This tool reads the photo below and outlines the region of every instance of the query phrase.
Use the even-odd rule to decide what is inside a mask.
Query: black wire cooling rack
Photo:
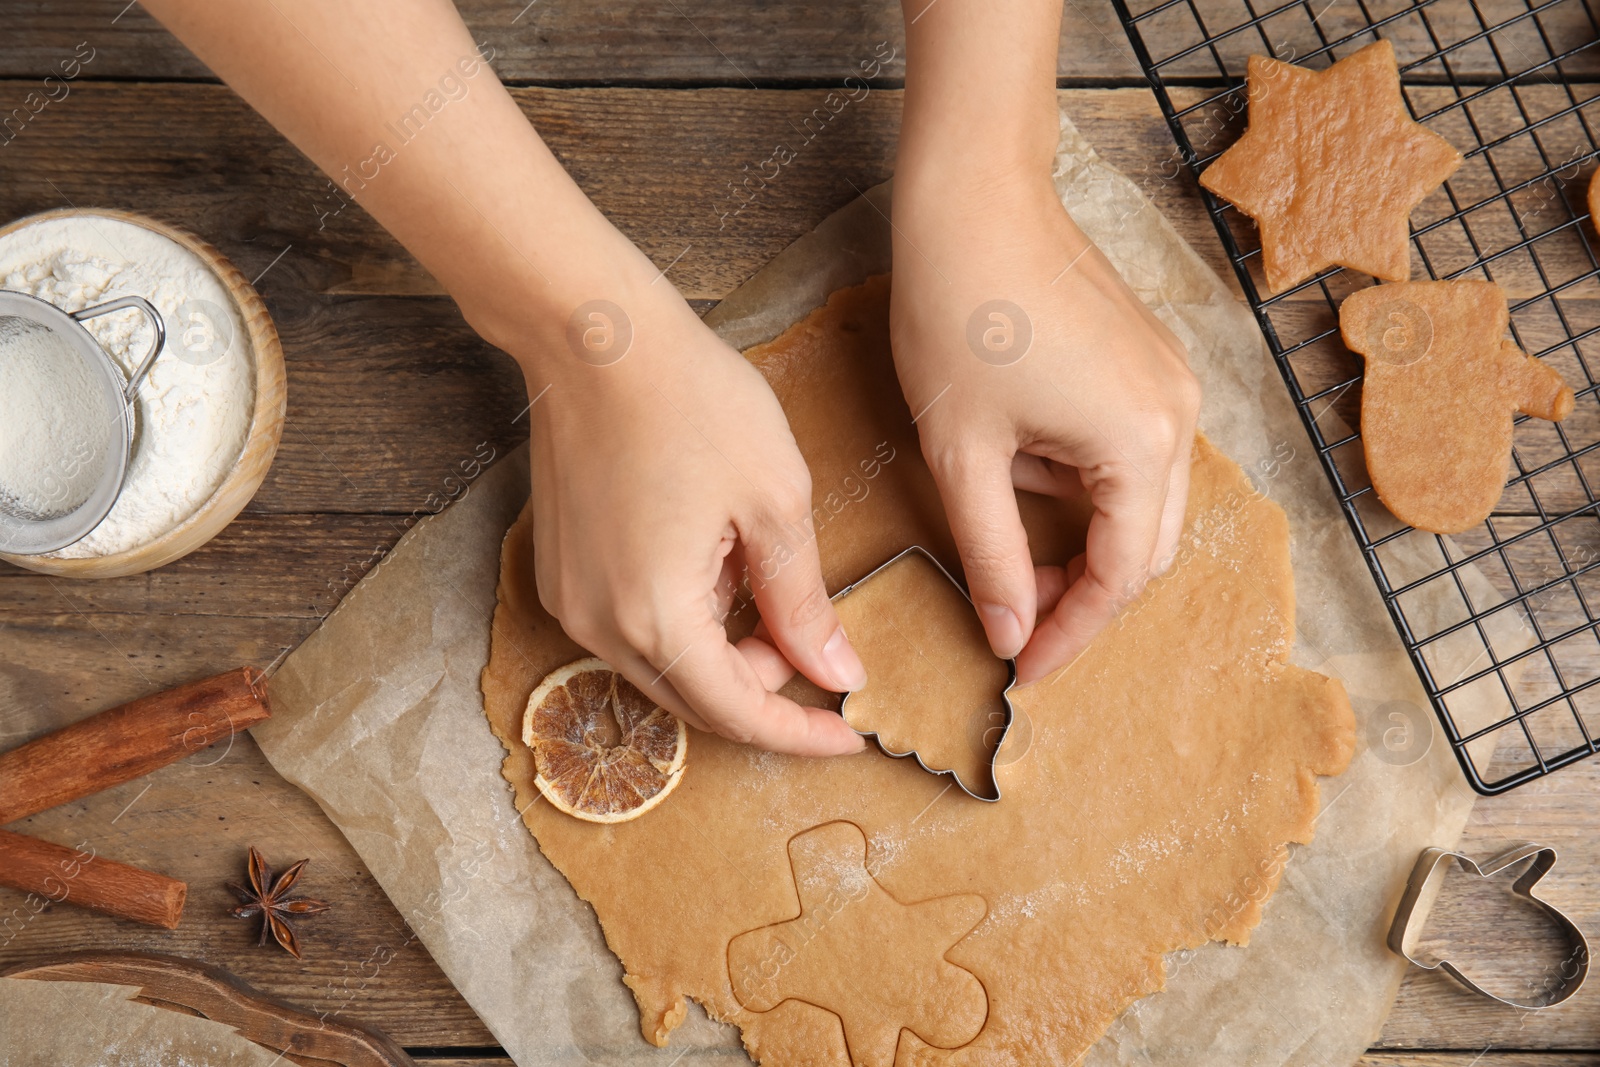
[[[1189,171],[1196,176],[1244,129],[1246,59],[1259,53],[1319,70],[1382,36],[1397,49],[1405,100],[1414,118],[1448,139],[1467,159],[1454,176],[1411,215],[1414,277],[1489,279],[1506,289],[1518,346],[1558,369],[1577,393],[1576,411],[1559,425],[1520,417],[1515,430],[1514,470],[1493,518],[1474,530],[1446,538],[1405,527],[1389,516],[1372,494],[1356,432],[1361,362],[1338,341],[1337,308],[1344,296],[1375,281],[1347,270],[1331,270],[1284,293],[1263,297],[1258,236],[1252,221],[1202,189],[1201,194],[1367,563],[1453,750],[1473,787],[1486,796],[1504,792],[1600,751],[1600,393],[1600,263],[1584,200],[1600,141],[1600,24],[1585,0],[1302,0],[1278,6],[1247,0],[1112,0]],[[1391,763],[1419,758],[1431,734],[1421,709],[1381,701],[1370,713]]]

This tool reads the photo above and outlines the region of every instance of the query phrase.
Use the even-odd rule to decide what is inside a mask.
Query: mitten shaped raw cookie
[[[1393,282],[1410,278],[1408,217],[1412,209],[1459,167],[1463,158],[1446,140],[1413,121],[1402,97],[1396,58],[1391,43],[1382,39],[1318,72],[1261,56],[1249,57],[1247,69],[1248,127],[1241,138],[1200,175],[1201,185],[1232,203],[1259,224],[1265,280],[1270,292],[1279,292],[1333,265],[1345,266]]]
[[[1397,518],[1419,529],[1442,534],[1462,532],[1488,518],[1506,483],[1516,411],[1557,422],[1571,412],[1575,395],[1557,372],[1526,354],[1504,336],[1510,322],[1507,300],[1499,286],[1483,280],[1382,284],[1352,294],[1339,309],[1343,343],[1365,358],[1360,430],[1370,479],[1380,499]]]

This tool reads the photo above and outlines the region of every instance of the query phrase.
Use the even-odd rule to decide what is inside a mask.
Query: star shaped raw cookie
[[[860,828],[849,822],[826,823],[793,837],[788,849],[801,909],[798,917],[737,935],[728,946],[729,974],[736,997],[747,1010],[764,1013],[791,999],[804,1001],[839,1016],[852,1062],[860,1067],[892,1067],[902,1029],[908,1029],[929,1045],[949,1049],[963,1046],[978,1036],[988,1016],[987,992],[977,976],[945,959],[946,953],[982,920],[988,909],[982,897],[964,893],[904,905],[887,892],[865,866],[866,840]]]
[[[1459,167],[1463,158],[1447,141],[1412,120],[1402,98],[1393,45],[1382,39],[1318,72],[1261,56],[1250,56],[1247,69],[1248,127],[1243,136],[1200,175],[1200,183],[1254,219],[1260,230],[1264,271],[1269,292],[1277,293],[1335,264],[1391,281],[1410,279],[1408,216],[1413,209]]]

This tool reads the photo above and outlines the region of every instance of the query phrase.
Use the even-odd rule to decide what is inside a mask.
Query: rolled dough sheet
[[[1288,842],[1309,842],[1318,808],[1317,776],[1343,772],[1354,750],[1354,716],[1340,683],[1287,663],[1294,633],[1288,520],[1233,463],[1200,438],[1180,560],[1068,669],[1014,694],[1017,747],[996,774],[1005,799],[992,805],[965,796],[947,780],[873,750],[833,760],[790,759],[693,733],[682,786],[645,818],[617,825],[584,824],[539,801],[519,725],[526,699],[543,674],[583,654],[537,603],[528,512],[508,532],[484,690],[488,720],[508,752],[502,768],[541,850],[594,908],[638,1003],[644,1036],[663,1044],[694,998],[715,1018],[736,1022],[751,1056],[766,1064],[1072,1062],[1133,1002],[1163,986],[1162,954],[1219,939],[1244,944],[1284,871]],[[922,461],[889,358],[886,277],[837,293],[775,341],[747,352],[782,402],[817,486],[819,550],[831,592],[855,581],[908,545],[923,544],[953,573],[960,573],[933,481]],[[1064,563],[1082,544],[1082,516],[1030,496],[1021,508],[1038,562]],[[954,671],[968,669],[936,643],[920,651]],[[797,682],[791,694],[814,704],[836,699]],[[736,635],[753,625],[753,609],[729,623]]]

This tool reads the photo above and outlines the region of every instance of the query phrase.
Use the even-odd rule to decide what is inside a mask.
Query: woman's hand
[[[1072,221],[1043,173],[1020,178],[994,176],[966,188],[961,174],[921,172],[896,185],[892,335],[896,366],[959,547],[971,594],[996,655],[1017,658],[1019,683],[1035,681],[1074,659],[1119,610],[1170,564],[1182,528],[1199,396],[1182,344],[1145,307]],[[1086,493],[1094,508],[1085,554],[1066,568],[1033,568],[1015,497],[1016,488],[1066,498]]]
[[[538,589],[542,603],[573,639],[612,664],[657,701],[696,727],[773,750],[814,756],[856,752],[864,743],[834,712],[800,706],[773,692],[797,668],[825,689],[859,689],[866,677],[828,598],[811,529],[811,480],[777,400],[759,373],[701,323],[664,278],[650,279],[648,262],[629,246],[619,250],[592,300],[572,295],[516,332],[498,324],[489,332],[525,366],[530,398],[533,512]],[[735,601],[752,595],[775,648],[755,637],[730,646],[722,624]]]

